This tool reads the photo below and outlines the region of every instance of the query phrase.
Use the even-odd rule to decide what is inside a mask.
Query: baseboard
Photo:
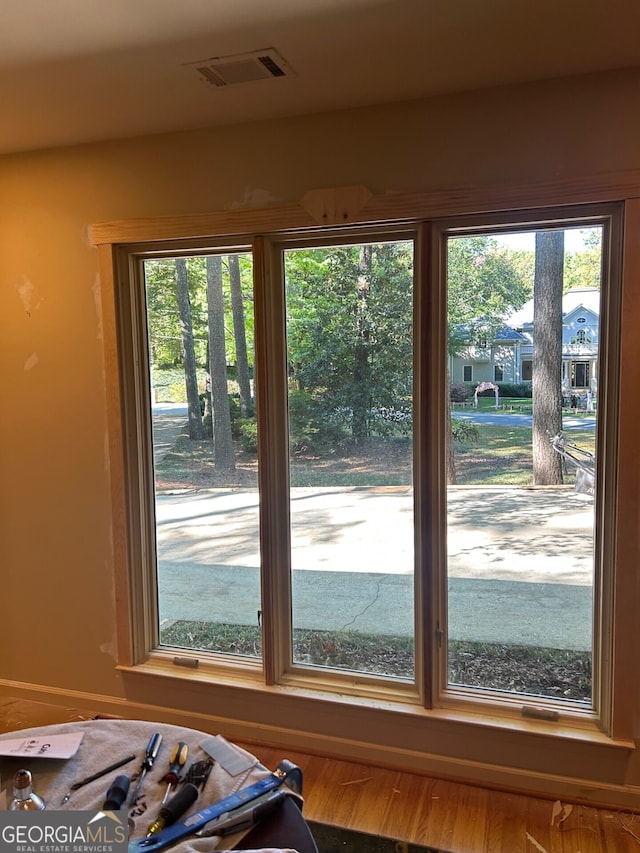
[[[587,782],[583,779],[555,776],[449,758],[417,751],[394,749],[376,744],[342,739],[284,727],[267,726],[210,715],[157,706],[103,695],[0,680],[0,695],[59,706],[74,711],[81,709],[93,716],[125,717],[130,719],[149,720],[220,734],[244,744],[262,745],[332,759],[337,759],[518,794],[553,799],[600,808],[621,808],[639,812],[640,787]]]

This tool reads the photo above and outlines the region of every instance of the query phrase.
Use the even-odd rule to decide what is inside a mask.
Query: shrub
[[[255,417],[251,418],[239,419],[236,422],[238,433],[238,440],[243,450],[252,453],[257,452],[258,447],[257,430],[257,422]]]
[[[232,434],[234,439],[240,441],[241,439],[241,426],[242,421],[240,408],[239,393],[228,394]],[[199,394],[201,412],[203,415],[203,429],[205,438],[212,438],[211,394],[207,392]],[[246,420],[255,421],[255,418]]]
[[[463,383],[453,383],[450,388],[450,398],[452,402],[465,402],[468,397],[468,391],[467,386]]]
[[[503,382],[497,383],[499,386],[499,392],[501,397],[528,398],[532,398],[532,385],[531,381],[524,381],[519,383],[513,383]]]
[[[290,447],[293,452],[331,452],[346,445],[349,437],[348,431],[345,427],[344,412],[335,411],[333,415],[326,410],[324,403],[318,400],[307,392],[298,390],[291,390],[289,394],[289,411]]]
[[[451,417],[451,430],[454,443],[477,443],[479,436],[479,430],[478,425],[470,421],[461,418]]]

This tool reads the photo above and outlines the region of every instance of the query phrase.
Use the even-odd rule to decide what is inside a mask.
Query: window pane
[[[598,411],[599,326],[603,227],[457,237],[448,239],[448,334],[453,462],[448,473],[448,684],[591,704],[593,631],[595,445]],[[466,382],[470,362],[473,368],[474,383]]]
[[[256,437],[253,391],[253,325],[252,260],[249,254],[229,254],[222,256],[151,260],[144,263],[154,452],[157,571],[160,643],[168,646],[254,657],[261,657],[259,551]]]
[[[413,243],[401,242],[287,250],[285,255],[291,503],[293,662],[405,679],[414,679],[414,612],[413,597],[414,549],[412,475]]]

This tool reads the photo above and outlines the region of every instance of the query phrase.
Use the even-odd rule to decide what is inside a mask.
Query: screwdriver
[[[177,785],[180,778],[180,772],[186,761],[188,753],[188,745],[183,742],[179,742],[174,748],[169,761],[169,772],[164,779],[167,783],[167,788],[162,801],[162,805],[166,802],[172,790],[173,786]]]
[[[131,798],[131,802],[134,803],[139,795],[144,779],[148,770],[152,767],[161,745],[163,736],[159,733],[154,733],[151,737],[147,746],[145,756],[142,762],[139,777]]]
[[[197,800],[199,793],[198,788],[191,783],[187,783],[169,802],[162,806],[155,821],[149,826],[146,835],[149,837],[159,832],[166,827],[171,825]]]

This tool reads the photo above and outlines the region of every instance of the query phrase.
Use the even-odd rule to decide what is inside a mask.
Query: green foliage
[[[502,382],[498,383],[499,387],[500,398],[532,398],[532,385],[531,381],[523,381],[518,383],[514,383]]]
[[[581,229],[581,235],[586,247],[583,251],[575,252],[565,252],[563,280],[563,292],[566,293],[569,289],[586,287],[599,289],[601,284],[602,270],[602,227],[586,229]]]
[[[291,390],[289,396],[289,437],[291,452],[299,452],[330,453],[345,447],[349,440],[349,418],[345,412],[335,411],[331,413],[327,411],[322,401],[305,391]]]
[[[492,340],[508,314],[522,306],[531,294],[531,284],[523,278],[521,265],[513,262],[513,253],[501,247],[494,238],[486,236],[452,237],[448,242],[447,267],[448,307],[448,348],[451,355],[457,354],[469,341],[482,339]]]
[[[182,340],[176,290],[176,265],[173,257],[148,261],[144,263],[149,334],[150,361],[153,366],[182,365]],[[194,257],[187,260],[187,270],[196,361],[203,369],[207,370],[208,354],[208,324],[206,282],[206,257]],[[253,353],[253,332],[254,328],[252,259],[250,254],[239,254],[239,261],[248,348],[249,353]],[[231,319],[231,299],[227,256],[223,260],[223,285],[225,304],[225,341],[228,364],[235,363],[235,344]]]
[[[257,452],[258,448],[257,422],[255,417],[243,419],[239,417],[235,422],[235,427],[237,431],[237,437],[241,447],[245,452],[252,453]]]
[[[479,429],[478,425],[470,421],[451,416],[451,430],[453,441],[459,444],[466,444],[477,443],[479,436]]]
[[[228,395],[233,440],[238,441],[243,450],[250,453],[257,452],[257,423],[255,417],[243,419],[241,415],[239,393],[232,393]],[[212,439],[213,431],[211,396],[208,392],[200,395],[201,407],[203,414],[203,429],[205,438]]]
[[[379,416],[379,411],[403,411],[412,392],[412,315],[413,253],[411,243],[398,242],[368,246],[344,246],[288,251],[285,257],[288,359],[291,390],[310,394],[315,404],[294,402],[290,414],[293,444],[298,447],[324,445],[331,434],[342,443],[346,427],[353,438],[360,441],[363,426],[366,437],[389,432],[389,423]]]
[[[499,389],[499,396],[500,402],[507,398],[524,398],[531,399],[532,395],[532,385],[531,381],[512,382],[505,382],[501,381],[496,383]],[[450,398],[452,402],[464,402],[467,400],[473,400],[478,382],[471,383],[455,383],[451,385]],[[478,393],[478,401],[485,399],[490,399],[493,405],[495,398],[495,391],[491,389],[487,389]]]
[[[186,403],[186,398],[185,372],[182,366],[163,366],[151,365],[151,375],[152,397],[157,403]],[[206,375],[204,370],[199,370],[198,375],[198,384],[201,389],[205,388]]]

